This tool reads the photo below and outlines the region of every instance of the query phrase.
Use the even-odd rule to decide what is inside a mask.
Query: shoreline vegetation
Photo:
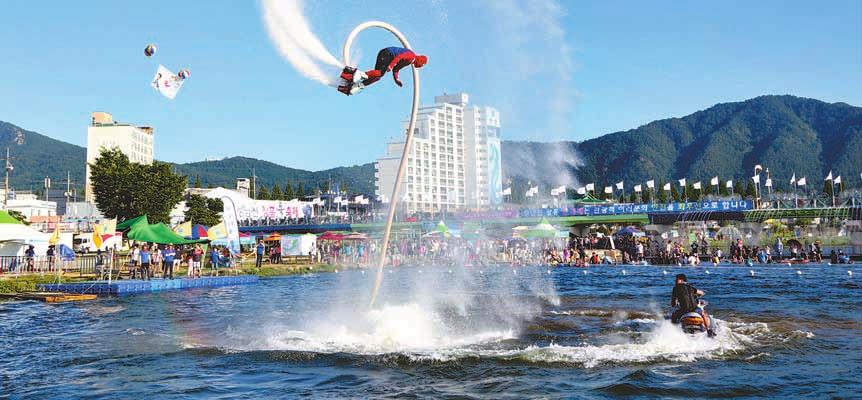
[[[95,280],[99,277],[92,275],[80,275],[74,272],[67,272],[59,276],[55,274],[43,273],[32,273],[16,275],[12,274],[0,275],[0,294],[13,294],[37,291],[37,286],[43,284],[84,282]],[[304,264],[266,264],[260,269],[255,268],[253,263],[245,263],[235,270],[239,275],[256,275],[263,279],[286,276],[326,272],[334,272],[338,270],[345,270],[355,268],[344,266],[320,263]],[[179,267],[174,275],[178,278],[187,279],[187,268]],[[201,276],[209,276],[207,268]],[[233,269],[223,274],[233,274]]]

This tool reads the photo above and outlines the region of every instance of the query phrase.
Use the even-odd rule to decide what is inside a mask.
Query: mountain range
[[[862,108],[842,103],[828,103],[812,99],[784,95],[780,96],[762,96],[740,102],[722,103],[680,118],[671,118],[655,121],[631,130],[612,133],[580,142],[568,141],[549,143],[505,141],[502,145],[504,180],[522,181],[529,180],[547,187],[563,184],[573,187],[594,181],[599,186],[624,181],[630,186],[651,179],[668,181],[683,178],[708,182],[711,177],[718,176],[722,179],[747,179],[754,174],[753,167],[758,164],[768,169],[776,185],[789,191],[789,182],[793,174],[820,185],[830,170],[858,184],[857,178],[862,170]]]
[[[667,181],[684,177],[707,182],[713,176],[729,179],[749,179],[756,163],[767,167],[776,182],[788,182],[792,174],[809,177],[809,182],[821,181],[830,170],[854,179],[862,170],[862,108],[842,103],[828,103],[817,100],[784,95],[780,96],[762,96],[744,101],[719,104],[683,117],[658,120],[631,130],[606,134],[586,141],[539,142],[503,141],[502,148],[504,181],[537,183],[546,187],[565,184],[571,187],[594,181],[599,186],[624,181],[631,185],[650,179]],[[307,192],[316,187],[324,188],[330,182],[345,185],[351,193],[374,193],[374,163],[314,171],[291,168],[266,161],[245,157],[229,157],[221,160],[174,164],[177,171],[187,175],[191,184],[199,178],[202,185],[233,187],[236,178],[257,176],[258,185],[290,184],[295,188],[300,181]],[[51,197],[63,195],[67,171],[79,191],[84,180],[85,149],[0,121],[0,146],[9,147],[14,170],[10,177],[11,186],[18,189],[40,190],[45,176],[52,177],[54,190]]]

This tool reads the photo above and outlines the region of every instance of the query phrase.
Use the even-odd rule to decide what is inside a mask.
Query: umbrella
[[[331,240],[338,241],[343,240],[343,239],[346,235],[346,234],[342,232],[326,231],[317,238],[320,240]]]
[[[645,233],[633,226],[628,226],[616,232],[616,235],[621,236],[633,236],[637,237],[641,236],[645,236]]]
[[[263,240],[266,241],[280,241],[281,239],[281,235],[278,233],[272,233]]]
[[[208,227],[200,224],[196,224],[192,226],[191,235],[185,237],[187,238],[196,240],[201,239],[208,239]]]

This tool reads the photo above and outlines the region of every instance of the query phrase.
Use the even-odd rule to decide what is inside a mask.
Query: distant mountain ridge
[[[57,140],[0,120],[0,157],[5,157],[5,147],[9,147],[14,170],[10,175],[10,186],[17,190],[42,191],[45,176],[49,176],[52,181],[51,200],[60,199],[63,195],[68,172],[79,197],[83,197],[84,169],[86,148]],[[211,185],[233,188],[238,177],[252,177],[252,172],[256,173],[258,187],[265,185],[270,190],[275,182],[283,188],[289,181],[296,191],[298,183],[302,183],[306,192],[310,192],[317,188],[325,188],[328,182],[345,186],[352,192],[370,194],[374,192],[374,168],[372,163],[354,166],[338,167],[320,171],[310,171],[282,166],[271,162],[245,157],[231,157],[220,160],[173,164],[177,171],[188,176],[191,185],[199,176],[204,187]]]
[[[551,143],[504,141],[502,147],[504,179],[529,180],[545,185],[571,184],[575,177],[580,184],[592,182],[604,185],[625,181],[629,189],[635,184],[651,179],[668,181],[686,177],[689,181],[702,180],[706,185],[711,177],[718,176],[722,179],[750,179],[755,163],[768,167],[776,185],[787,188],[792,174],[809,177],[808,182],[822,186],[822,180],[830,170],[855,180],[862,171],[862,108],[842,103],[828,103],[812,99],[785,95],[781,96],[762,96],[744,101],[719,104],[683,117],[658,120],[628,131],[611,133],[581,142],[568,141]],[[570,157],[547,157],[566,152]],[[529,160],[550,160],[538,164]]]
[[[778,186],[786,186],[791,174],[809,177],[809,182],[816,185],[831,170],[845,175],[845,182],[856,179],[862,171],[862,108],[842,103],[827,103],[817,100],[784,95],[780,96],[762,96],[744,101],[719,104],[683,117],[658,120],[631,130],[607,134],[581,142],[565,141],[552,143],[504,141],[502,147],[504,181],[511,179],[525,184],[527,180],[549,187],[553,185],[595,182],[603,186],[624,180],[628,191],[634,184],[650,179],[669,181],[684,177],[707,182],[710,177],[718,175],[723,179],[748,179],[756,163],[769,168]],[[199,176],[203,185],[234,187],[236,178],[258,176],[258,185],[266,185],[269,190],[275,182],[283,188],[289,181],[294,188],[301,181],[306,191],[325,187],[329,182],[346,185],[350,193],[374,193],[374,163],[316,171],[302,170],[248,157],[231,157],[220,160],[175,164],[176,171],[188,175],[190,184]],[[82,195],[86,149],[0,121],[0,151],[5,157],[4,147],[10,147],[14,170],[10,177],[11,187],[21,190],[40,190],[45,175],[53,180],[52,198],[63,196],[67,170]]]

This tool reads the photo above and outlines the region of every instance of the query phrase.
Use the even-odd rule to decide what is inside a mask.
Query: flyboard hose
[[[377,267],[377,272],[369,303],[369,308],[374,305],[383,277],[383,268],[385,264],[390,239],[391,229],[398,203],[401,184],[406,168],[409,152],[412,146],[413,136],[418,108],[420,84],[418,71],[415,67],[411,67],[414,82],[411,114],[406,135],[405,144],[391,196],[380,254]],[[405,48],[412,50],[411,46],[404,35],[392,25],[379,21],[368,21],[360,24],[351,31],[344,45],[342,54],[344,66],[351,66],[350,51],[352,43],[358,34],[365,29],[374,27],[386,30],[393,34]]]

